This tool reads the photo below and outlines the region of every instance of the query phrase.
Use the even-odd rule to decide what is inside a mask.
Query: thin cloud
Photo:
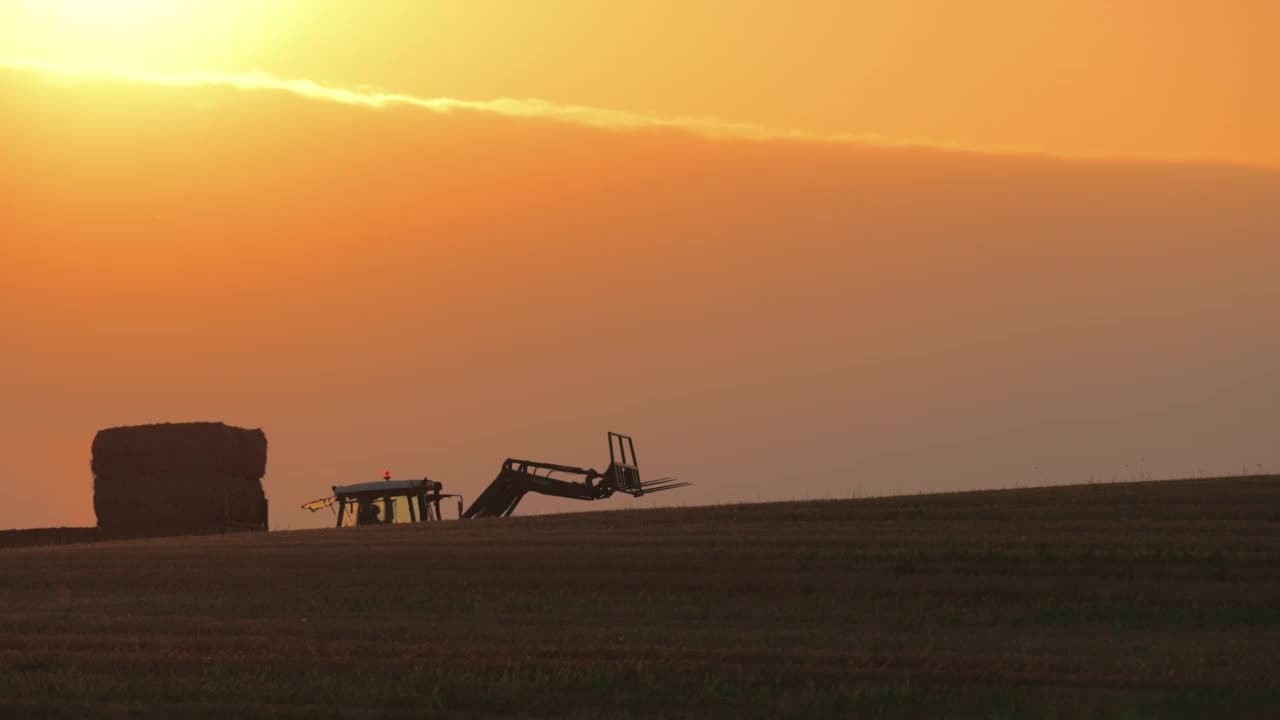
[[[710,138],[752,140],[787,140],[896,147],[925,147],[974,152],[1043,153],[1040,149],[979,147],[961,142],[911,138],[895,138],[873,133],[815,133],[797,129],[780,129],[757,124],[698,117],[667,117],[582,105],[556,103],[541,99],[498,98],[487,100],[467,100],[447,97],[427,98],[407,94],[348,88],[322,84],[312,80],[284,78],[258,70],[246,72],[200,71],[169,73],[140,70],[105,64],[63,64],[34,59],[0,59],[0,69],[40,74],[67,79],[104,79],[167,87],[220,87],[254,91],[278,91],[313,100],[377,109],[400,107],[412,107],[443,114],[461,111],[488,113],[517,118],[537,118],[605,130],[675,130]]]

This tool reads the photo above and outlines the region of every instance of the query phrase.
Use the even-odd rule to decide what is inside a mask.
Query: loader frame
[[[637,497],[692,484],[665,478],[646,482],[641,479],[633,438],[619,433],[609,432],[610,464],[603,473],[594,469],[537,461],[508,458],[503,464],[497,477],[463,514],[462,518],[509,517],[526,494],[531,492],[544,495],[589,501],[604,499],[620,492]],[[573,479],[556,478],[556,474],[577,477]]]
[[[462,496],[442,493],[442,484],[428,479],[392,482],[389,471],[384,474],[384,481],[333,487],[333,495],[301,506],[313,512],[329,507],[336,512],[338,528],[354,516],[357,524],[383,524],[396,522],[394,499],[407,498],[409,521],[414,523],[442,520],[441,501],[446,498],[456,498],[459,518],[510,517],[527,493],[587,501],[605,499],[618,492],[637,497],[692,485],[670,477],[647,481],[642,480],[633,439],[628,435],[608,432],[610,462],[603,473],[589,468],[537,461],[509,458],[505,460],[497,476],[464,512]],[[362,513],[380,500],[387,515],[377,520]]]

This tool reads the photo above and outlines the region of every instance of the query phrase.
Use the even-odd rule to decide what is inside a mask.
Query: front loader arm
[[[633,443],[630,437],[610,432],[609,436],[610,444],[610,464],[604,473],[591,469],[535,461],[508,459],[495,479],[461,516],[465,518],[494,517],[506,517],[512,514],[524,496],[530,492],[551,496],[582,500],[600,500],[619,492],[638,497],[643,495],[686,486],[690,484],[667,478],[645,482],[641,480]],[[552,475],[578,476],[575,480],[557,478]]]
[[[551,496],[582,500],[595,500],[608,497],[614,493],[612,488],[597,483],[603,476],[591,469],[521,460],[508,459],[495,479],[463,514],[463,518],[496,517],[510,516],[526,493],[531,492]],[[577,475],[583,479],[577,482],[550,477],[554,473]]]

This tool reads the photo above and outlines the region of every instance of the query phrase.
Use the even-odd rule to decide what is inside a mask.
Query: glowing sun
[[[64,62],[101,62],[159,68],[181,65],[198,66],[233,55],[269,31],[284,4],[238,0],[12,0],[0,9],[0,23],[6,26],[0,33],[0,46],[9,46],[8,54]]]

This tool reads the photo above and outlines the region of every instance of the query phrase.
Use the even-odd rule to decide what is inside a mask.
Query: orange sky
[[[1280,420],[1274,269],[1280,259],[1280,172],[1223,165],[1010,156],[993,148],[1038,146],[1059,155],[1213,156],[1244,164],[1274,165],[1274,97],[1263,91],[1262,4],[1204,17],[1163,4],[1161,35],[1136,5],[1103,23],[1099,11],[1010,11],[961,22],[943,6],[908,17],[890,3],[778,12],[653,4],[644,13],[596,7],[418,3],[352,18],[345,3],[280,6],[247,30],[145,2],[65,1],[98,21],[7,3],[0,18],[0,354],[2,527],[92,523],[87,447],[99,427],[200,418],[265,428],[272,443],[267,489],[276,528],[324,522],[296,508],[336,483],[365,479],[385,468],[430,475],[473,498],[509,455],[600,466],[606,429],[633,432],[646,469],[698,482],[665,502],[745,501],[1233,472],[1280,466],[1272,430]],[[982,153],[866,145],[867,132],[892,139],[935,138]],[[1197,48],[1198,61],[1175,88],[1164,75]],[[251,17],[250,4],[204,3],[227,17]],[[521,511],[579,508],[538,498]],[[1077,53],[1086,29],[1098,44]],[[1031,78],[1057,77],[1052,93]],[[1097,110],[1098,97],[1127,105]]]
[[[345,86],[369,86],[426,97],[531,98],[669,116],[710,117],[822,133],[870,134],[989,148],[1028,148],[1069,155],[1133,155],[1157,158],[1208,158],[1280,166],[1280,96],[1271,90],[1280,72],[1273,31],[1280,26],[1280,4],[1266,0],[1226,0],[1212,3],[1177,0],[1046,0],[791,2],[657,0],[645,3],[396,0],[363,3],[329,0],[9,0],[0,5],[0,57],[79,63],[108,61],[150,71],[257,71]]]

